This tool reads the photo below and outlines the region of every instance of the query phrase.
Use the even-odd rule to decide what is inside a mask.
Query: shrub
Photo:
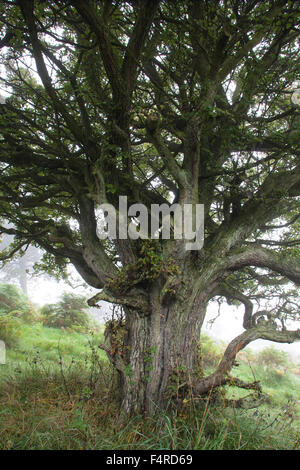
[[[6,346],[10,347],[16,343],[21,333],[21,320],[30,323],[34,322],[37,318],[37,314],[33,307],[24,293],[20,291],[17,287],[11,284],[0,284],[0,339],[4,341]]]
[[[28,300],[26,296],[15,286],[11,284],[0,284],[0,314],[6,314],[11,312],[16,311],[20,313],[28,308]]]
[[[85,328],[89,326],[89,319],[85,310],[87,306],[85,298],[74,294],[66,292],[62,294],[61,299],[58,303],[45,305],[41,310],[43,324],[48,327],[61,328],[76,328],[81,327]]]
[[[257,357],[257,363],[267,367],[271,367],[275,369],[281,368],[287,370],[291,365],[288,353],[277,349],[273,346],[268,347],[264,349],[265,350],[260,351]]]
[[[204,370],[214,367],[219,363],[222,357],[222,348],[212,340],[209,336],[205,335],[201,335],[201,352],[202,366]]]
[[[38,314],[34,307],[30,302],[25,294],[19,289],[15,285],[9,284],[0,284],[0,315],[13,314],[14,317],[20,318],[27,323],[32,323],[38,320]]]
[[[18,340],[21,334],[21,323],[19,318],[15,317],[13,313],[8,313],[10,314],[0,315],[0,340],[4,341],[6,347],[12,347]]]

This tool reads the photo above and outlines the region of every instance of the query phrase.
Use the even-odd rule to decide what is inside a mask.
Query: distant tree
[[[28,298],[15,286],[11,284],[7,284],[1,283],[0,286],[0,314],[7,314],[13,312],[17,317],[21,312],[25,312],[29,309],[29,305]]]
[[[6,262],[1,268],[0,274],[0,278],[4,282],[8,282],[17,281],[25,294],[28,295],[28,275],[31,270],[32,273],[32,269],[34,265],[41,257],[41,252],[37,247],[29,246],[22,254],[22,255],[6,261]],[[5,242],[0,243],[0,249],[1,251],[5,249]],[[10,246],[8,242],[7,247]]]
[[[60,301],[54,304],[48,304],[42,307],[41,312],[43,318],[43,322],[45,326],[60,328],[62,327],[66,328],[79,327],[87,327],[89,323],[89,319],[86,312],[87,306],[85,297],[66,292],[62,294]]]
[[[12,235],[4,233],[0,240],[0,251],[4,260],[1,264],[0,269],[0,279],[4,282],[10,283],[17,281],[24,293],[28,296],[28,280],[35,274],[36,270],[35,268],[36,264],[41,263],[43,258],[43,251],[37,247],[30,244],[24,246],[21,250],[15,249],[18,244],[18,239]],[[2,222],[2,225],[8,229],[14,227],[10,225]],[[47,277],[46,272],[43,277]]]
[[[258,363],[259,363],[267,367],[275,368],[278,367],[286,368],[291,365],[291,361],[287,352],[278,350],[273,346],[271,346],[264,349],[258,353],[257,357]]]
[[[8,73],[0,81],[12,95],[0,107],[1,180],[0,185],[0,215],[11,222],[15,228],[0,230],[16,236],[15,251],[33,242],[46,251],[43,267],[62,276],[68,263],[72,263],[86,282],[101,291],[89,301],[92,306],[103,300],[121,305],[126,317],[107,331],[107,343],[102,346],[119,375],[122,409],[128,413],[155,413],[176,397],[176,403],[192,391],[195,396],[208,394],[216,386],[233,383],[250,388],[256,387],[231,378],[230,372],[239,351],[258,338],[279,342],[292,342],[300,339],[300,330],[289,329],[287,320],[299,318],[300,253],[299,242],[300,215],[299,110],[295,88],[299,70],[299,3],[288,0],[226,0],[222,1],[190,0],[182,3],[168,0],[123,1],[73,0],[67,1],[5,0],[0,3],[1,59]],[[142,202],[148,209],[155,204],[203,204],[205,211],[205,238],[202,250],[188,251],[186,239],[154,240],[130,239],[100,240],[97,235],[97,207],[104,202],[117,206],[121,195],[127,195],[129,205]],[[198,376],[198,345],[208,303],[215,298],[244,306],[244,332],[230,343],[214,373],[204,377]],[[172,395],[174,375],[181,381],[180,397]],[[137,215],[128,217],[128,222],[137,220]]]
[[[28,323],[34,322],[37,318],[37,313],[28,300],[27,296],[15,286],[11,284],[6,284],[0,283],[0,340],[4,341],[7,346],[11,346],[16,343],[21,332],[22,321]]]

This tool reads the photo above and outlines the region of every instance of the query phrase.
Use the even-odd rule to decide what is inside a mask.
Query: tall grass
[[[132,449],[165,450],[202,450],[283,449],[300,448],[296,430],[291,429],[288,415],[277,416],[275,412],[230,410],[201,403],[193,407],[187,407],[179,413],[172,412],[160,414],[152,418],[138,417],[128,420],[118,413],[116,391],[112,374],[106,364],[96,383],[90,381],[90,375],[77,367],[64,373],[64,377],[55,369],[46,371],[40,366],[25,370],[17,376],[11,376],[2,383],[0,397],[0,449],[77,449],[128,450]]]
[[[181,409],[172,408],[151,418],[137,417],[130,419],[119,413],[116,378],[103,354],[96,346],[102,335],[89,337],[75,332],[69,333],[35,324],[23,326],[18,348],[8,351],[8,364],[0,367],[0,449],[54,449],[75,450],[79,449],[128,450],[132,449],[165,450],[191,450],[298,449],[300,440],[297,420],[299,392],[292,377],[287,373],[279,379],[272,376],[270,371],[261,366],[255,367],[255,373],[269,391],[273,390],[268,403],[258,409],[250,410],[229,409],[222,405],[222,400],[215,404],[211,397],[199,400],[194,399],[187,401]],[[243,379],[250,379],[253,372],[247,363],[241,361],[238,369]],[[232,391],[224,390],[227,396],[240,396],[240,390]]]

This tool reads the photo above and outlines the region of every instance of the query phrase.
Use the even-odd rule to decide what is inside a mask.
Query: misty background
[[[98,290],[86,285],[77,273],[73,266],[69,266],[68,271],[68,282],[58,281],[48,275],[35,270],[35,264],[41,260],[43,252],[39,248],[29,245],[23,255],[6,262],[4,266],[0,267],[0,282],[13,284],[19,287],[28,297],[31,302],[40,306],[47,304],[56,303],[59,299],[63,292],[71,292],[88,298],[93,296]],[[224,302],[221,306],[216,301],[212,301],[209,305],[207,314],[202,332],[207,334],[215,340],[227,343],[244,331],[242,325],[243,321],[244,307],[240,306],[228,305]],[[257,351],[272,345],[277,348],[288,353],[293,361],[300,361],[300,350],[299,343],[287,344],[280,344],[264,340],[257,340],[252,342],[250,348]],[[112,315],[112,305],[102,300],[99,304],[100,308],[94,308],[88,307],[87,312],[89,316],[101,324],[105,323]],[[14,237],[9,235],[3,235],[0,244],[0,251],[9,249],[10,244],[14,241]],[[300,327],[299,322],[290,322],[290,326],[295,329]]]

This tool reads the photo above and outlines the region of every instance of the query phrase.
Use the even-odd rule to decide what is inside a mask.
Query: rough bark
[[[194,287],[182,282],[182,287],[178,288],[175,294],[166,295],[159,284],[154,284],[149,293],[149,308],[146,314],[138,310],[125,307],[127,321],[118,323],[108,322],[106,334],[107,342],[101,346],[107,353],[112,363],[119,373],[120,377],[121,408],[128,414],[140,413],[150,415],[167,406],[168,401],[180,398],[190,390],[194,381],[200,379],[199,343],[201,327],[204,319],[208,297],[207,293],[199,295]]]
[[[203,377],[200,358],[200,334],[206,311],[207,304],[214,291],[215,283],[210,282],[199,291],[196,284],[187,282],[188,276],[181,278],[181,286],[167,294],[158,281],[150,288],[148,309],[143,302],[140,309],[124,306],[127,319],[119,321],[113,320],[108,323],[106,333],[107,342],[100,346],[107,352],[108,356],[119,375],[119,384],[121,408],[127,415],[136,414],[153,415],[161,409],[166,409],[169,403],[181,404],[185,397],[207,395],[215,388],[228,384],[255,391],[261,396],[261,388],[259,382],[245,383],[230,375],[238,353],[251,342],[259,338],[279,342],[293,342],[300,339],[300,330],[294,331],[280,330],[266,323],[262,326],[255,323],[255,315],[248,320],[248,326],[242,334],[233,339],[226,349],[222,358],[214,373]],[[245,308],[245,315],[249,317],[249,309]]]

